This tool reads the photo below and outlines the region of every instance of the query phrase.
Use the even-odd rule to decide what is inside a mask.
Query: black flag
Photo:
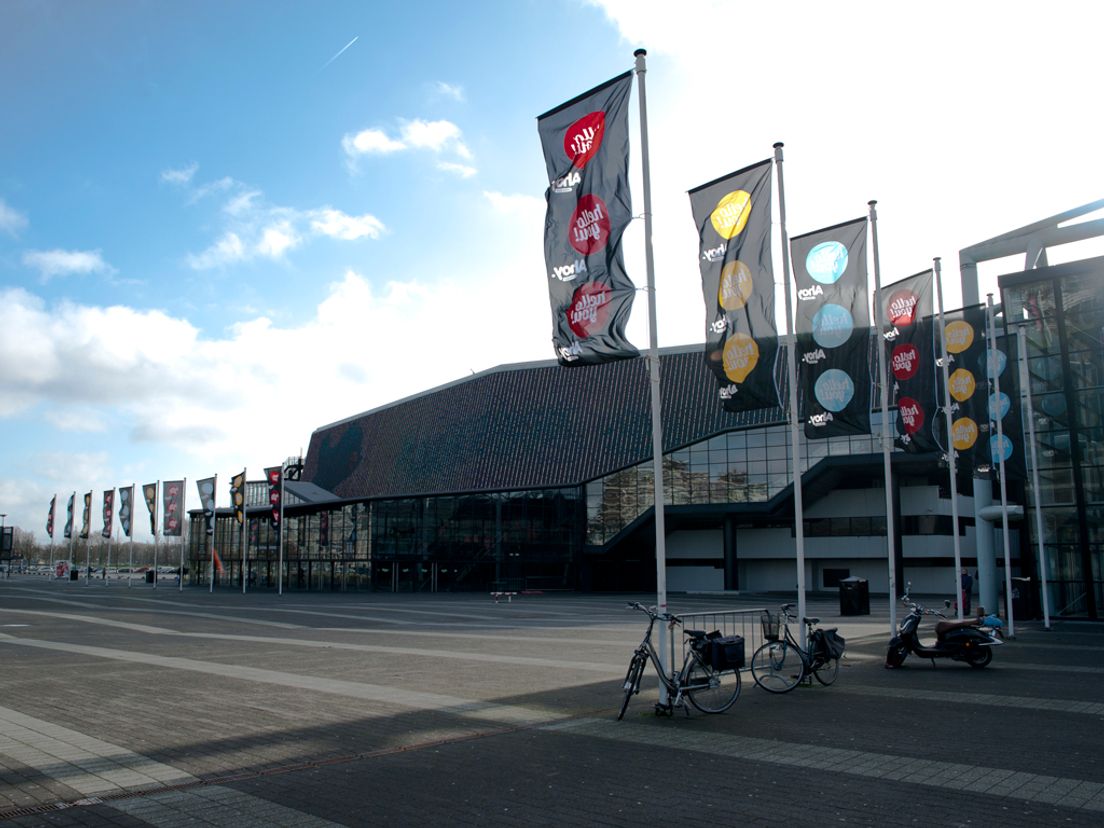
[[[726,410],[736,411],[781,405],[773,373],[778,352],[774,305],[774,287],[770,240],[772,163],[769,159],[693,189],[689,193],[693,218],[699,234],[699,262],[706,313],[706,362],[719,381],[719,396]]]
[[[592,364],[639,355],[625,337],[624,331],[636,289],[625,271],[621,247],[622,235],[632,216],[628,174],[629,143],[628,104],[631,88],[631,71],[626,73],[538,117],[538,125],[549,181],[546,197],[545,253],[553,326],[553,342],[560,365]]]
[[[935,321],[933,317],[933,271],[929,269],[885,287],[875,297],[875,303],[880,305],[880,317],[885,323],[882,346],[885,351],[889,377],[889,404],[896,407],[896,444],[910,453],[932,452],[940,450],[932,431],[938,407],[936,397],[938,367],[935,356]]]
[[[867,272],[866,251],[867,221],[866,217],[793,238],[790,245],[797,289],[796,324],[800,395],[806,415],[805,435],[810,439],[870,432],[869,306],[867,296]]]

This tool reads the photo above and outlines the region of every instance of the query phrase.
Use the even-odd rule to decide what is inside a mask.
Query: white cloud
[[[479,170],[471,166],[454,162],[442,161],[437,162],[437,168],[443,171],[453,173],[462,178],[469,178],[475,176]]]
[[[22,261],[25,266],[38,270],[44,282],[56,276],[79,275],[94,273],[114,273],[115,269],[104,261],[101,250],[87,251],[70,251],[55,249],[46,251],[30,250],[23,254]]]
[[[435,85],[436,92],[443,97],[449,98],[458,102],[465,102],[465,94],[463,89],[460,85],[447,83],[439,80]]]
[[[342,140],[343,149],[350,158],[360,155],[369,154],[388,154],[406,149],[406,145],[401,141],[390,138],[383,131],[376,129],[367,129],[355,134],[346,134]]]
[[[3,199],[0,199],[0,231],[4,232],[14,237],[24,230],[28,225],[28,221],[24,215],[8,205]]]
[[[190,254],[187,258],[188,265],[196,270],[204,270],[220,267],[244,260],[246,256],[246,248],[238,234],[234,232],[226,232],[220,239],[200,254]]]
[[[189,184],[193,177],[198,170],[199,166],[197,162],[193,162],[186,167],[179,169],[167,169],[162,171],[161,176],[161,180],[168,183],[179,185]]]
[[[386,229],[381,221],[368,213],[360,216],[350,216],[341,211],[330,208],[325,208],[315,212],[314,216],[311,221],[311,227],[314,232],[330,237],[345,240],[354,240],[365,237],[372,238],[378,238]]]
[[[282,258],[287,251],[299,245],[302,240],[292,227],[289,221],[283,220],[269,226],[262,231],[261,238],[257,245],[257,251],[260,255],[270,258],[277,259]]]
[[[404,141],[412,147],[428,149],[437,153],[452,152],[464,159],[471,159],[471,153],[463,142],[460,128],[455,124],[446,120],[427,121],[416,119],[402,124],[401,131]]]

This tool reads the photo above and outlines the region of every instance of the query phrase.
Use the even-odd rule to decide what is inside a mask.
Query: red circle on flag
[[[919,402],[910,397],[901,397],[898,401],[898,409],[900,418],[905,432],[910,435],[917,433],[923,426],[925,419],[924,411]]]
[[[910,343],[901,343],[894,348],[891,357],[891,370],[894,377],[900,381],[911,379],[918,372],[920,360],[920,354],[916,346]]]
[[[916,314],[919,302],[919,298],[912,290],[900,289],[890,295],[887,307],[887,319],[890,324],[898,328],[909,327],[916,319]]]
[[[603,249],[608,241],[610,233],[610,222],[607,207],[600,197],[592,194],[580,196],[568,230],[570,244],[575,250],[584,255],[589,255]]]
[[[610,311],[611,291],[607,286],[592,282],[581,285],[575,292],[570,305],[566,310],[569,327],[575,335],[582,339],[605,327]]]
[[[582,169],[599,150],[604,135],[605,113],[601,111],[595,111],[583,116],[567,128],[564,137],[564,151],[575,167]]]

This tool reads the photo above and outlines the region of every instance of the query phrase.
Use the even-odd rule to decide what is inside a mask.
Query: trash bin
[[[70,580],[75,581],[79,580],[80,574],[79,570],[75,568],[70,569]]]
[[[840,614],[844,616],[865,615],[870,614],[868,581],[864,579],[853,576],[839,580],[840,597]]]
[[[145,581],[147,584],[151,584],[155,583],[156,577],[156,571],[150,570],[145,573]]]
[[[1012,607],[1014,620],[1032,620],[1038,617],[1038,609],[1033,582],[1030,577],[1011,577]]]

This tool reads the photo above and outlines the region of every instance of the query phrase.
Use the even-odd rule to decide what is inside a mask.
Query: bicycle
[[[804,679],[811,676],[824,686],[831,685],[838,677],[839,659],[843,655],[844,639],[837,634],[835,629],[825,630],[816,629],[819,618],[802,618],[807,628],[807,648],[803,649],[790,631],[789,622],[798,618],[791,611],[794,604],[784,604],[777,615],[765,610],[762,614],[763,634],[765,641],[752,655],[751,670],[756,684],[770,693],[788,693]]]
[[[707,645],[720,638],[720,632],[707,633],[702,630],[684,630],[685,639],[684,644],[685,655],[681,669],[666,674],[661,665],[658,654],[652,642],[653,631],[656,621],[662,619],[672,628],[682,623],[679,617],[668,613],[662,614],[637,602],[629,602],[627,606],[645,613],[649,618],[649,623],[641,643],[633,653],[623,685],[624,697],[617,719],[622,719],[633,695],[639,692],[642,676],[648,661],[652,662],[661,683],[668,693],[668,702],[655,704],[656,715],[673,715],[674,708],[681,708],[689,715],[684,699],[702,713],[717,714],[725,712],[737,701],[741,689],[740,665],[715,670],[712,660],[705,653]]]

